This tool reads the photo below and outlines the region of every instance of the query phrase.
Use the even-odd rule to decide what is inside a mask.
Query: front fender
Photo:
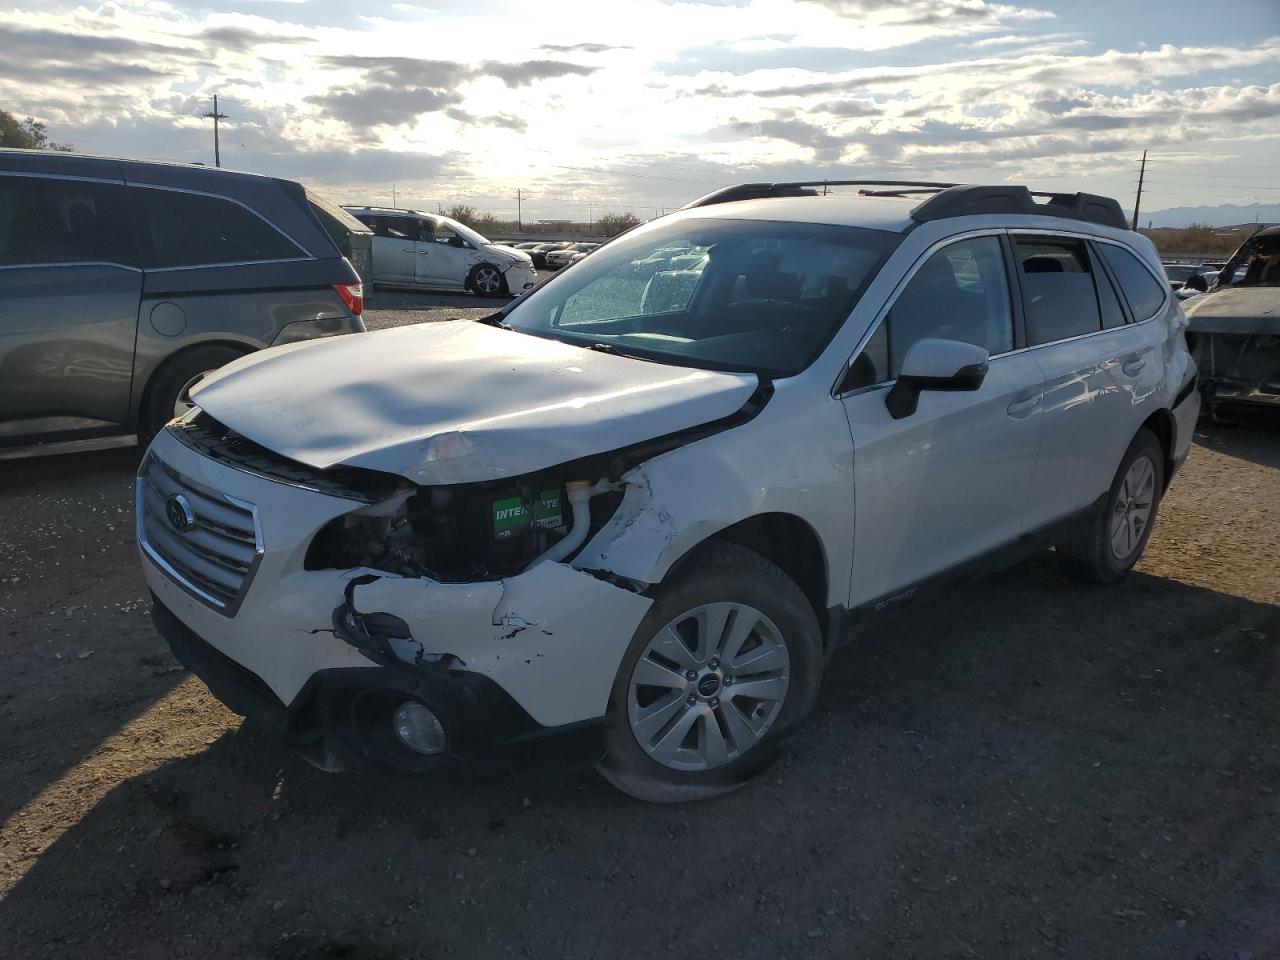
[[[647,461],[624,475],[625,497],[612,517],[585,546],[571,564],[578,569],[603,570],[640,583],[659,583],[677,560],[718,532],[738,522],[766,513],[791,514],[806,522],[818,535],[829,573],[829,605],[847,603],[853,532],[852,444],[847,421],[837,400],[801,405],[798,419],[784,396],[778,396],[757,418],[742,426],[700,440]]]

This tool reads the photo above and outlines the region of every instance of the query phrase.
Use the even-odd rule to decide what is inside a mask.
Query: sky
[[[1038,0],[1004,3],[970,0],[524,0],[128,0],[85,4],[55,0],[0,1],[0,109],[45,121],[53,138],[86,153],[212,164],[212,95],[220,95],[222,165],[304,181],[340,202],[392,204],[428,210],[461,202],[514,219],[520,192],[523,219],[586,219],[627,210],[645,219],[724,185],[755,180],[884,178],[1027,184],[1034,189],[1087,191],[1115,196],[1131,208],[1142,150],[1150,151],[1143,211],[1183,206],[1280,203],[1280,0]]]

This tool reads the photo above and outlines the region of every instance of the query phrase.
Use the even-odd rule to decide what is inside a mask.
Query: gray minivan
[[[145,441],[185,407],[187,390],[205,374],[246,353],[269,346],[364,330],[362,279],[341,251],[345,218],[296,182],[205,167],[88,157],[62,153],[0,149],[0,448],[136,433]]]

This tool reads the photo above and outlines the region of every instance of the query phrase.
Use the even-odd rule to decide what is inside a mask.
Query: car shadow
[[[1179,956],[1244,954],[1280,942],[1274,908],[1280,882],[1274,839],[1280,789],[1278,665],[1280,611],[1270,605],[1141,573],[1110,588],[1068,582],[1049,554],[869,631],[831,664],[818,710],[781,764],[756,783],[717,801],[685,806],[648,806],[614,793],[588,771],[562,770],[484,782],[436,782],[386,775],[324,775],[270,742],[239,730],[219,735],[204,749],[121,783],[55,842],[0,903],[0,955],[304,957],[494,956],[587,957],[684,953],[692,914],[698,940],[751,956],[907,955]]]

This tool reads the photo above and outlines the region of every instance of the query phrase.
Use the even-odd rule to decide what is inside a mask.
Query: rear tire
[[[186,393],[207,374],[244,355],[244,351],[225,345],[210,345],[193,348],[165,361],[153,377],[141,412],[138,433],[139,441],[145,445],[160,432],[169,421],[179,414],[179,406],[185,406]]]
[[[476,265],[472,272],[468,284],[474,293],[479,296],[492,297],[504,297],[509,296],[508,284],[504,275],[498,268],[488,263]]]
[[[754,552],[733,544],[713,542],[680,567],[674,578],[658,587],[654,603],[640,624],[624,656],[611,692],[604,731],[606,754],[596,769],[614,786],[637,799],[660,803],[681,802],[715,797],[742,787],[777,759],[784,741],[811,710],[817,698],[823,667],[821,632],[814,610],[798,586],[775,565]]]
[[[1122,579],[1142,556],[1154,525],[1163,488],[1165,453],[1160,441],[1151,431],[1142,428],[1134,439],[1121,462],[1102,510],[1092,522],[1087,533],[1075,540],[1057,545],[1055,550],[1062,567],[1076,578],[1099,583],[1110,583]]]

